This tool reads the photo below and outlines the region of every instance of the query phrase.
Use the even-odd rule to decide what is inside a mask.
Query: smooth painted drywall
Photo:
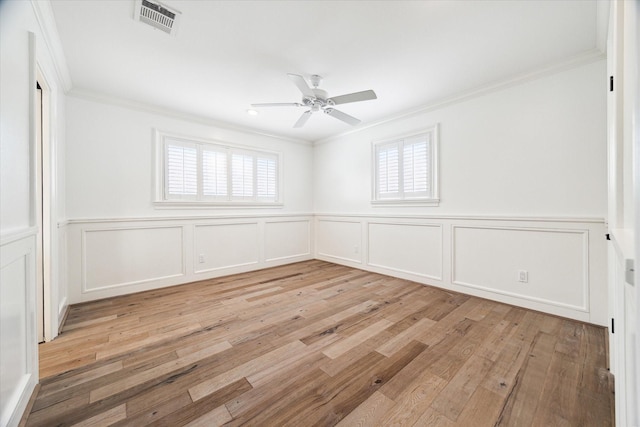
[[[44,335],[51,338],[57,335],[59,315],[66,305],[66,284],[65,271],[57,268],[66,253],[60,253],[58,221],[64,218],[64,192],[57,187],[64,177],[58,153],[64,149],[64,94],[59,82],[56,61],[49,49],[56,40],[46,39],[46,30],[42,27],[51,16],[43,14],[38,5],[29,1],[0,1],[0,276],[0,322],[2,326],[0,336],[0,426],[17,425],[38,379],[35,296],[36,280],[35,248],[38,223],[34,223],[35,204],[31,189],[34,175],[31,123],[31,97],[35,88],[34,71],[36,66],[49,85],[51,97],[49,138],[51,150],[50,160],[52,208],[51,225],[51,251],[47,254],[45,268],[49,269],[51,280],[49,289],[51,310],[45,310],[49,325]],[[61,290],[60,283],[65,285]]]
[[[606,217],[606,93],[602,86],[606,80],[606,63],[602,60],[440,108],[416,114],[317,144],[314,151],[314,213],[354,213],[399,214],[541,216]],[[371,203],[371,145],[374,140],[386,139],[422,129],[440,123],[440,188],[441,204],[437,207],[373,207]]]
[[[16,2],[4,2],[0,7],[0,87],[2,95],[0,99],[0,228],[4,233],[30,226],[30,203],[29,110],[29,35],[27,29],[32,26],[33,17],[29,15],[31,5],[27,3],[23,5]]]
[[[311,174],[312,158],[312,147],[306,144],[234,130],[229,130],[133,108],[71,96],[67,100],[66,201],[68,218],[132,218],[162,216],[210,216],[241,213],[248,214],[264,212],[275,213],[310,212],[312,207],[312,178]],[[255,209],[206,208],[202,209],[156,209],[153,205],[153,159],[154,129],[187,136],[281,152],[283,156],[283,206],[278,208]]]

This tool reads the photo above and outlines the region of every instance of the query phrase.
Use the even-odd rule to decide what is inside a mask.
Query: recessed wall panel
[[[368,236],[369,246],[368,261],[370,265],[418,275],[442,281],[442,227],[438,225],[410,224],[369,223],[368,230]]]
[[[9,404],[15,405],[18,397],[15,393],[22,392],[23,380],[29,373],[27,368],[28,348],[27,338],[33,338],[27,332],[27,316],[36,315],[27,304],[26,288],[30,285],[27,274],[27,256],[20,256],[2,267],[0,271],[0,346],[2,350],[2,364],[0,364],[0,398],[1,404],[0,409],[2,414],[13,409]]]
[[[578,230],[531,229],[476,227],[467,227],[453,226],[453,264],[452,269],[453,283],[457,284],[584,311],[588,311],[588,243],[586,231]],[[525,277],[520,278],[522,271]]]
[[[287,221],[265,222],[265,261],[270,261],[296,257],[310,254],[310,236],[309,221]]]
[[[183,257],[183,244],[182,227],[151,227],[143,228],[85,230],[83,234],[84,286],[84,292],[118,286],[130,285],[184,274]]]
[[[362,228],[360,222],[342,221],[319,220],[317,224],[316,234],[317,248],[318,255],[352,262],[361,263]]]
[[[258,223],[237,223],[231,224],[199,225],[195,227],[195,247],[194,260],[196,273],[257,263],[259,262]]]

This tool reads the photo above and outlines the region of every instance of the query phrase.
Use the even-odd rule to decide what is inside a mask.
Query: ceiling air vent
[[[180,12],[166,7],[157,2],[153,2],[148,0],[135,0],[135,4],[134,19],[145,23],[155,28],[175,36],[177,30],[180,14]]]

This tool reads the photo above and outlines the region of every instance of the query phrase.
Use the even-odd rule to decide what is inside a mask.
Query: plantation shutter
[[[217,151],[206,148],[202,149],[202,169],[203,191],[203,196],[208,197],[226,199],[228,191],[227,168],[227,153],[223,151]]]
[[[231,174],[232,184],[232,197],[235,199],[240,199],[253,198],[254,192],[254,156],[244,154],[234,153],[232,156]]]
[[[257,159],[257,164],[256,168],[257,172],[257,198],[276,201],[277,197],[276,189],[277,175],[276,176],[277,169],[277,163],[275,158],[263,157],[259,156]]]
[[[166,192],[169,198],[195,198],[198,192],[197,177],[197,147],[193,144],[186,144],[174,142],[168,142],[166,149]]]
[[[429,176],[430,154],[428,135],[421,135],[421,136],[408,139],[404,141],[403,148],[403,191],[405,198],[420,197],[424,197],[430,194]]]
[[[400,152],[398,143],[391,143],[382,145],[377,147],[378,189],[378,198],[394,198],[398,197],[400,188],[399,187],[400,182],[399,177],[399,158]]]
[[[257,151],[229,146],[213,144],[176,137],[164,137],[161,144],[162,156],[156,157],[163,160],[163,164],[157,166],[161,169],[164,188],[156,188],[163,201],[174,202],[178,205],[196,203],[217,205],[228,204],[246,205],[257,204],[273,204],[279,202],[280,192],[280,157],[276,153]]]

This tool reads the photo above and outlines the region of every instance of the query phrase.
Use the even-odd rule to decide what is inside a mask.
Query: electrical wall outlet
[[[357,254],[359,253],[359,247],[360,246],[356,245],[354,247],[354,253]]]
[[[198,257],[198,262],[200,263],[204,263],[205,261],[205,256],[204,254],[200,254]]]
[[[518,273],[518,281],[523,283],[527,283],[528,281],[528,271],[524,270],[519,270]]]

